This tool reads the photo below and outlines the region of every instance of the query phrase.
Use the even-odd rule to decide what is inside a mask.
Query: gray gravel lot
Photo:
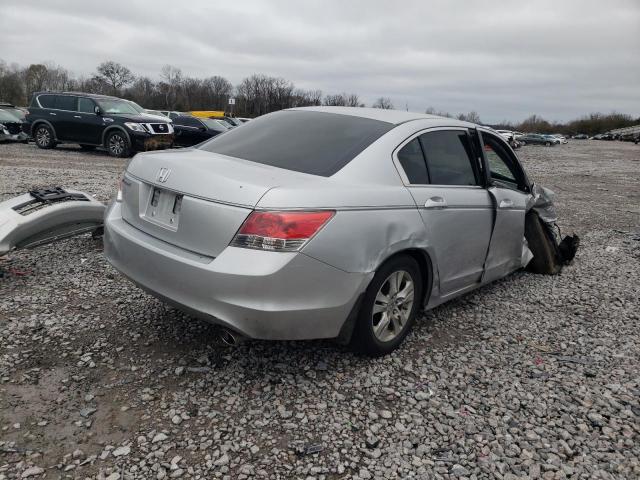
[[[0,478],[97,478],[101,479],[226,478],[361,478],[505,478],[640,478],[640,146],[617,142],[576,141],[555,148],[525,146],[519,153],[533,180],[556,191],[562,230],[580,234],[583,243],[574,263],[555,278],[520,272],[425,314],[399,351],[382,359],[364,359],[328,342],[250,342],[231,349],[217,343],[217,328],[164,306],[122,279],[104,260],[101,242],[87,235],[32,251],[18,252],[0,261],[7,274],[0,281]],[[0,200],[37,186],[58,184],[91,192],[104,201],[112,196],[124,163],[99,152],[88,154],[72,147],[43,152],[32,145],[0,144]]]

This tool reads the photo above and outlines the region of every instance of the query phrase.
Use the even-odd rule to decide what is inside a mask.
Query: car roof
[[[65,95],[82,96],[97,99],[109,99],[126,100],[121,98],[112,96],[81,92],[67,91],[60,92],[58,91],[43,91],[39,92],[35,92],[34,95],[48,94],[53,95]]]
[[[399,110],[357,107],[346,107],[324,106],[322,107],[302,107],[287,109],[293,111],[313,111],[336,114],[353,116],[386,122],[397,125],[415,120],[433,120],[437,123],[449,126],[460,126],[467,127],[475,125],[468,122],[458,120],[451,118],[434,115]]]

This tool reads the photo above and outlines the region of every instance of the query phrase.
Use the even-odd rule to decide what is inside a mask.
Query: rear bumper
[[[168,244],[136,229],[123,220],[120,213],[120,204],[113,203],[106,214],[104,243],[106,259],[118,270],[135,283],[155,296],[196,316],[223,325],[251,338],[278,340],[298,340],[336,337],[360,294],[366,287],[372,274],[347,273],[299,253],[268,252],[231,247],[227,247],[217,258],[204,257]]]

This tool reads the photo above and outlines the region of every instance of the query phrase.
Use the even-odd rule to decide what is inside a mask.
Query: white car
[[[554,134],[553,137],[557,138],[560,142],[562,144],[567,144],[568,142],[568,141],[565,136],[564,136],[561,134]]]

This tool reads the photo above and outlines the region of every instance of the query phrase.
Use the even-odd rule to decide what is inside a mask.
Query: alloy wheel
[[[46,127],[41,127],[37,130],[36,135],[36,140],[39,146],[44,147],[48,146],[50,143],[51,139],[51,135],[49,131]]]
[[[375,298],[372,314],[372,322],[373,332],[376,338],[382,342],[388,342],[400,335],[408,321],[412,310],[414,299],[414,283],[410,274],[404,270],[400,270],[390,274],[382,284]]]
[[[109,149],[111,153],[115,156],[121,156],[125,150],[126,146],[126,141],[122,136],[118,134],[113,134],[109,139]]]

